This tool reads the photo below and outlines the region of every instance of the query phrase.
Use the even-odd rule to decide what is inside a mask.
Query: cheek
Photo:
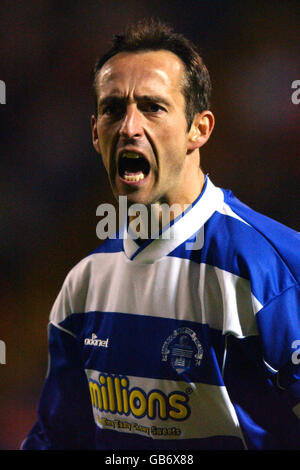
[[[176,140],[178,142],[182,141],[183,143],[186,139],[187,135],[187,125],[185,117],[178,113],[178,114],[169,121],[165,123],[158,132],[161,132],[162,136],[165,136],[165,138],[172,139]]]
[[[111,138],[110,137],[110,132],[108,132],[108,130],[102,126],[99,126],[98,130],[99,144],[100,153],[102,154],[103,159],[108,158],[109,151]]]
[[[162,126],[158,126],[155,130],[155,135],[153,135],[154,140],[156,144],[164,154],[167,154],[171,152],[174,146],[174,142],[176,139],[176,134],[174,131],[174,127],[165,125],[160,125]]]
[[[187,143],[188,141],[187,136],[184,132],[184,127],[180,128],[179,126],[175,127],[176,126],[168,126],[163,129],[160,140],[163,146],[166,153],[169,154],[170,158],[175,158],[179,156],[184,156],[186,152]]]

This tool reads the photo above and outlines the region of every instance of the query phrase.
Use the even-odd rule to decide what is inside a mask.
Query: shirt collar
[[[154,238],[150,239],[139,245],[132,237],[126,227],[123,228],[123,245],[125,254],[133,263],[146,264],[153,263],[157,260],[168,254],[184,242],[193,237],[218,208],[220,208],[224,200],[224,196],[222,190],[214,185],[206,175],[204,187],[201,193],[198,197],[185,211],[163,228],[161,232]]]

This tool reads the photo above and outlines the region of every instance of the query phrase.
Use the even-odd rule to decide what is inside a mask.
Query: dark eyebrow
[[[167,106],[170,106],[170,102],[168,100],[161,96],[157,95],[141,95],[134,98],[138,102],[148,102],[159,103],[163,104]],[[108,104],[119,104],[119,105],[127,102],[128,100],[127,98],[115,95],[109,95],[111,96],[107,96],[102,99],[100,98],[99,102],[99,106],[102,107]]]
[[[163,104],[167,106],[170,106],[170,102],[166,99],[163,97],[159,95],[141,95],[143,96],[139,96],[136,98],[138,102],[143,101],[145,101],[159,103]]]
[[[102,99],[100,97],[99,103],[99,107],[104,106],[108,104],[113,104],[111,103],[119,104],[123,102],[126,102],[126,99],[121,97],[112,95],[113,96],[108,96]]]

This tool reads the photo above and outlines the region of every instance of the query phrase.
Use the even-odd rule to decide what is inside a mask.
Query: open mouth
[[[146,158],[140,154],[135,152],[130,151],[126,151],[121,154],[119,159],[118,166],[118,171],[121,178],[127,182],[138,182],[144,179],[149,174],[150,170],[150,165]]]

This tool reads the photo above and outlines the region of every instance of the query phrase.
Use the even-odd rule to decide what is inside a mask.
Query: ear
[[[195,116],[188,135],[188,150],[192,151],[203,146],[208,140],[214,128],[215,120],[213,113],[208,110],[206,110],[201,113],[197,113]]]
[[[92,142],[96,152],[100,154],[100,144],[98,135],[97,124],[97,119],[95,115],[92,115],[91,118],[91,122],[92,138]]]

